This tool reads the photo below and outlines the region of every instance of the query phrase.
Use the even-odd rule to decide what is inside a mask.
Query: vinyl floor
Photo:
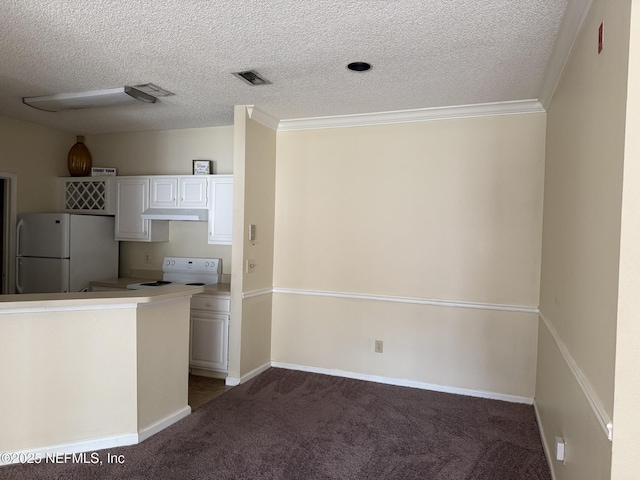
[[[192,411],[197,409],[206,403],[219,396],[233,387],[226,386],[224,379],[211,378],[202,376],[191,375],[189,376],[188,399],[188,403],[192,410]]]

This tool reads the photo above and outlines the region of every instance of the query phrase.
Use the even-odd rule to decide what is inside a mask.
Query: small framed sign
[[[116,168],[108,167],[92,167],[91,170],[91,176],[115,176],[116,174]]]
[[[193,175],[208,175],[212,173],[211,162],[210,160],[193,160]]]

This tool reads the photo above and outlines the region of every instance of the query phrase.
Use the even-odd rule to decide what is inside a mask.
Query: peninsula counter
[[[15,453],[10,464],[20,460],[19,455],[84,452],[137,443],[190,414],[188,402],[189,334],[190,296],[204,292],[201,286],[172,285],[144,290],[47,294],[0,295],[0,383],[2,390],[0,397],[0,452]]]

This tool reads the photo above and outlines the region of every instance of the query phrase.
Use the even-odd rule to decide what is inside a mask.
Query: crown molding
[[[569,0],[563,17],[555,44],[545,72],[539,98],[543,108],[547,109],[550,104],[556,89],[559,83],[576,41],[594,0]]]
[[[249,117],[250,118],[273,130],[277,130],[279,125],[280,120],[268,114],[257,108],[253,105],[248,105],[246,106]]]
[[[381,125],[451,119],[514,114],[539,113],[545,112],[542,104],[534,99],[529,100],[513,101],[467,105],[406,110],[321,117],[281,120],[277,131],[285,131],[315,129]]]

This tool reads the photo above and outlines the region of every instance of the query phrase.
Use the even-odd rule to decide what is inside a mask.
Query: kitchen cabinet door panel
[[[190,177],[180,177],[179,182],[179,199],[178,206],[182,208],[208,208],[208,190],[207,192],[208,181],[206,177],[200,177],[192,176]]]
[[[169,228],[168,221],[153,221],[142,219],[141,214],[149,207],[149,195],[150,181],[148,177],[121,177],[116,179],[116,197],[115,236],[116,240],[149,242],[156,241],[169,241]]]
[[[190,365],[193,367],[222,372],[227,372],[228,344],[228,326],[229,316],[201,311],[191,311],[191,320],[190,357]]]
[[[177,206],[178,198],[177,192],[178,188],[178,179],[175,177],[151,177],[151,195],[150,204],[151,208],[169,208]]]
[[[211,178],[210,192],[210,198],[208,240],[208,244],[232,245],[233,209],[233,176],[229,175],[216,176]]]

